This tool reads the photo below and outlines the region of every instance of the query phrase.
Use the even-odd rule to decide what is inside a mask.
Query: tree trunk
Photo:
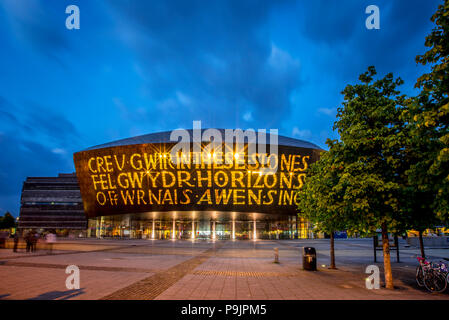
[[[334,242],[334,232],[331,232],[330,235],[330,269],[336,269],[335,260]]]
[[[384,268],[385,280],[386,288],[389,289],[394,289],[392,273],[390,255],[390,249],[388,236],[388,232],[387,228],[386,223],[382,223],[382,234],[383,250]]]
[[[425,258],[425,254],[423,240],[422,231],[419,231],[419,239],[421,254],[422,258]]]

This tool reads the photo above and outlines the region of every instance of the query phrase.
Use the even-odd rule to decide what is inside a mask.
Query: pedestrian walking
[[[26,245],[26,251],[27,253],[31,251],[32,249],[32,233],[30,232],[28,232],[25,237]]]
[[[0,248],[6,248],[6,243],[7,233],[3,232],[0,232]]]
[[[19,241],[19,235],[17,231],[16,231],[14,235],[14,243],[13,252],[17,252]]]
[[[56,235],[53,233],[51,232],[46,235],[45,240],[47,244],[47,247],[48,253],[52,254],[53,246],[53,245],[56,241]]]
[[[37,248],[37,244],[39,236],[39,235],[37,232],[33,234],[31,238],[32,246],[31,244],[32,250],[32,252],[36,252]]]

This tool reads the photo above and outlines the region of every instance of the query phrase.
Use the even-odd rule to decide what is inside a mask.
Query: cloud
[[[159,111],[149,110],[151,122],[156,126],[191,126],[193,120],[202,120],[208,126],[229,126],[229,121],[235,121],[234,125],[237,126],[249,104],[252,108],[252,119],[265,127],[277,127],[291,111],[290,95],[299,84],[299,62],[286,51],[273,44],[269,36],[264,30],[271,11],[279,4],[274,1],[252,1],[240,2],[218,1],[211,2],[197,1],[185,1],[142,2],[112,1],[117,19],[121,21],[119,33],[124,43],[136,52],[139,62],[139,72],[144,75],[146,88]],[[161,118],[162,109],[165,115]]]
[[[34,49],[56,60],[56,53],[65,50],[69,50],[70,46],[66,36],[64,34],[65,29],[63,23],[65,18],[64,11],[64,4],[62,3],[55,6],[60,9],[56,11],[54,6],[49,6],[44,2],[37,0],[3,0],[0,5],[5,11],[9,20],[9,24],[16,38],[31,46]],[[56,19],[61,16],[63,19]],[[56,14],[59,10],[60,14]]]
[[[73,172],[73,167],[64,155],[59,152],[55,152],[43,144],[25,139],[9,134],[2,134],[0,137],[0,150],[2,150],[2,155],[0,158],[0,208],[10,211],[17,216],[19,210],[22,182],[29,176],[56,176],[58,172]]]
[[[319,108],[318,111],[318,113],[324,114],[328,116],[335,116],[337,111],[337,108]]]
[[[2,129],[0,136],[0,150],[2,150],[2,157],[0,157],[0,194],[4,197],[0,197],[0,207],[17,214],[20,203],[21,186],[27,176],[54,176],[61,172],[73,172],[72,152],[78,148],[83,139],[72,122],[53,109],[31,102],[17,105],[0,96],[0,125]]]
[[[423,47],[425,35],[430,32],[432,25],[430,18],[441,1],[437,0],[421,1],[422,0],[396,1],[379,0],[376,4],[380,10],[380,30],[366,30],[365,21],[368,16],[365,12],[366,6],[373,4],[370,0],[352,1],[332,1],[318,0],[304,2],[300,10],[301,17],[300,30],[302,35],[310,41],[315,47],[320,48],[320,54],[317,58],[317,64],[328,73],[344,79],[355,79],[370,65],[376,65],[380,73],[394,71],[398,73],[407,73],[415,76],[417,70],[409,67],[414,65],[414,57],[419,53],[419,48]]]
[[[249,111],[243,114],[243,119],[248,122],[252,121],[253,120],[251,111]]]
[[[185,94],[179,91],[177,91],[176,94],[176,96],[180,104],[181,103],[183,105],[188,106],[192,104],[192,99]]]
[[[64,155],[68,152],[65,149],[61,148],[55,148],[51,150],[52,152],[56,154]]]
[[[294,127],[292,131],[292,136],[295,137],[302,139],[308,139],[312,137],[312,133],[311,131],[307,129],[301,130],[297,127]]]
[[[54,109],[30,102],[26,108],[29,110],[26,116],[26,125],[33,128],[31,129],[37,134],[45,135],[50,141],[63,146],[70,145],[75,146],[80,144],[81,139],[80,134],[73,123],[64,116],[56,111]]]
[[[441,1],[402,0],[377,2],[381,13],[381,30],[366,30],[365,25],[365,8],[371,1],[273,1],[265,0],[231,1],[221,0],[161,1],[109,0],[97,1],[73,0],[81,9],[81,29],[73,32],[65,29],[65,2],[41,0],[2,0],[0,4],[1,60],[5,61],[0,79],[0,115],[1,145],[15,160],[6,184],[0,185],[0,192],[11,193],[7,185],[14,186],[18,196],[25,175],[55,174],[73,166],[71,153],[84,147],[132,135],[192,126],[192,120],[202,120],[204,127],[233,127],[278,128],[285,133],[323,145],[326,137],[336,137],[331,128],[336,107],[341,103],[341,92],[348,83],[354,83],[367,66],[375,65],[380,76],[391,71],[404,78],[411,88],[422,68],[415,67],[414,56],[425,51],[424,39],[433,26],[429,19]],[[54,58],[67,67],[55,69]],[[6,159],[2,159],[2,168],[9,168]],[[0,196],[0,209],[4,200]]]
[[[14,135],[23,139],[29,139],[32,141],[44,141],[49,144],[53,144],[57,146],[64,146],[68,145],[75,146],[79,145],[82,141],[82,137],[72,122],[52,108],[43,106],[33,102],[29,102],[18,105],[12,103],[0,96],[0,124],[3,130],[9,132],[14,133]]]
[[[280,70],[284,70],[284,71],[292,67],[296,69],[300,67],[300,64],[298,59],[296,59],[292,58],[290,54],[287,52],[282,50],[276,46],[277,45],[272,44],[270,57],[268,58],[268,62],[270,66],[276,69]]]
[[[349,40],[357,31],[357,28],[364,25],[364,14],[366,6],[360,1],[336,1],[316,0],[303,2],[301,8],[301,27],[304,35],[308,38],[314,41],[332,45]],[[359,16],[359,19],[354,18]]]

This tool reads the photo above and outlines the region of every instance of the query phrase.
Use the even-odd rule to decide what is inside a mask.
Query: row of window
[[[27,205],[78,205],[81,203],[79,202],[25,202],[22,204]]]

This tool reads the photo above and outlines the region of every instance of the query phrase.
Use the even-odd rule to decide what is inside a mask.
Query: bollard
[[[278,248],[274,248],[274,263],[279,263],[279,252]]]

